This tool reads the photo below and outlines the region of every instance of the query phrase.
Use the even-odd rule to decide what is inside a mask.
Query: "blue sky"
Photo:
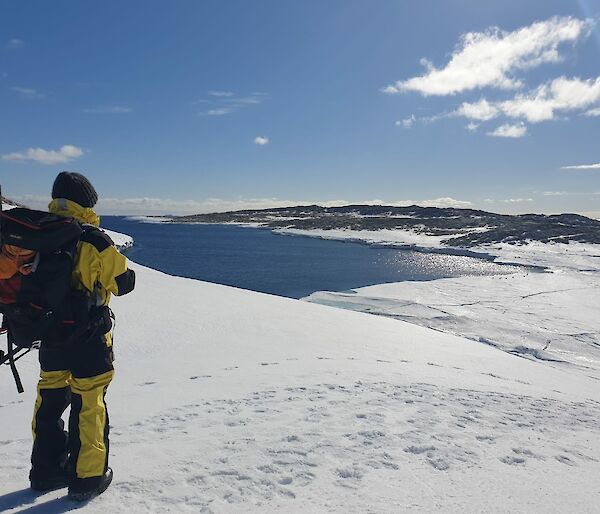
[[[6,195],[43,207],[58,170],[82,171],[93,181],[103,199],[97,209],[102,213],[180,213],[311,202],[319,203],[372,202],[465,206],[503,212],[600,212],[600,0],[558,1],[351,1],[155,1],[101,2],[5,0],[0,7],[0,178]]]

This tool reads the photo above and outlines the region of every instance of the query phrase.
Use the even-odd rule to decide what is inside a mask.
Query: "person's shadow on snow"
[[[57,498],[41,503],[36,503],[41,494],[30,489],[30,488],[24,489],[5,494],[0,496],[0,513],[12,509],[16,509],[14,512],[22,514],[25,513],[36,514],[58,514],[78,509],[86,504],[76,504],[67,500],[66,497]]]
[[[0,496],[0,512],[34,503],[39,494],[28,488],[11,492]]]

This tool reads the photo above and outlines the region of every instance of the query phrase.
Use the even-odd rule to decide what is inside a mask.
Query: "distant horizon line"
[[[548,216],[572,214],[600,220],[600,211],[557,211],[547,212],[525,211],[518,213],[502,213],[473,206],[433,205],[423,205],[431,202],[426,200],[414,203],[398,202],[383,203],[377,200],[372,202],[367,201],[342,203],[338,201],[288,203],[284,205],[278,204],[274,206],[246,207],[235,209],[221,209],[201,211],[192,211],[176,214],[168,212],[150,213],[141,211],[131,212],[125,212],[109,208],[103,209],[102,207],[94,210],[101,216],[142,217],[154,218],[163,217],[174,218],[201,215],[222,214],[240,212],[254,212],[316,207],[330,209],[340,209],[350,207],[377,207],[394,209],[423,208],[430,208],[444,210],[474,211],[509,216],[542,215]],[[40,205],[29,207],[26,202],[20,199],[32,198],[36,204],[41,198],[33,196],[16,197],[20,200],[13,200],[3,195],[2,200],[6,203],[31,208],[39,208]]]

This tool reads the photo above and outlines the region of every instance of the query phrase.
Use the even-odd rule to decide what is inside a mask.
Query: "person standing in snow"
[[[99,198],[89,179],[78,173],[61,172],[54,181],[49,211],[56,215],[75,218],[82,225],[83,233],[78,244],[74,262],[71,287],[87,295],[89,310],[89,326],[77,340],[67,346],[40,347],[39,357],[41,369],[32,425],[33,437],[32,466],[29,478],[32,490],[45,491],[68,486],[68,498],[79,501],[85,501],[105,491],[112,481],[112,470],[108,466],[109,440],[109,420],[105,399],[106,391],[114,375],[113,360],[112,314],[108,306],[112,294],[119,296],[131,292],[135,285],[135,273],[127,267],[127,260],[116,248],[109,236],[99,229],[99,218],[92,209]],[[71,408],[67,433],[60,417],[70,404]]]

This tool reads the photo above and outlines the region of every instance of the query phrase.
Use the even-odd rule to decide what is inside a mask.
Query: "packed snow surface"
[[[596,512],[600,501],[600,401],[597,317],[600,253],[593,245],[486,246],[498,261],[546,266],[549,271],[372,286],[349,293],[315,293],[310,300],[382,315],[376,316],[170,276],[132,264],[138,275],[136,292],[113,301],[118,318],[115,334],[117,376],[108,393],[112,429],[111,462],[116,478],[108,492],[80,508],[90,512]],[[27,392],[18,397],[8,368],[0,374],[1,458],[0,512],[61,512],[80,507],[64,499],[64,490],[39,495],[27,490],[30,446],[29,430],[38,363],[31,357],[18,361]],[[374,234],[368,241],[436,247],[439,242],[394,234]],[[121,249],[133,244],[130,236],[108,232]],[[356,234],[325,234],[332,237],[368,240]]]
[[[439,512],[594,512],[600,501],[600,389],[598,381],[573,367],[553,367],[506,353],[484,344],[401,321],[171,276],[132,264],[138,276],[136,292],[113,301],[118,318],[115,334],[117,376],[108,393],[112,429],[111,462],[116,477],[108,492],[81,507],[85,512]],[[64,498],[65,490],[39,495],[27,490],[31,439],[29,431],[38,365],[32,357],[19,361],[26,392],[17,396],[8,368],[0,374],[1,451],[0,512],[59,512],[78,507]]]

